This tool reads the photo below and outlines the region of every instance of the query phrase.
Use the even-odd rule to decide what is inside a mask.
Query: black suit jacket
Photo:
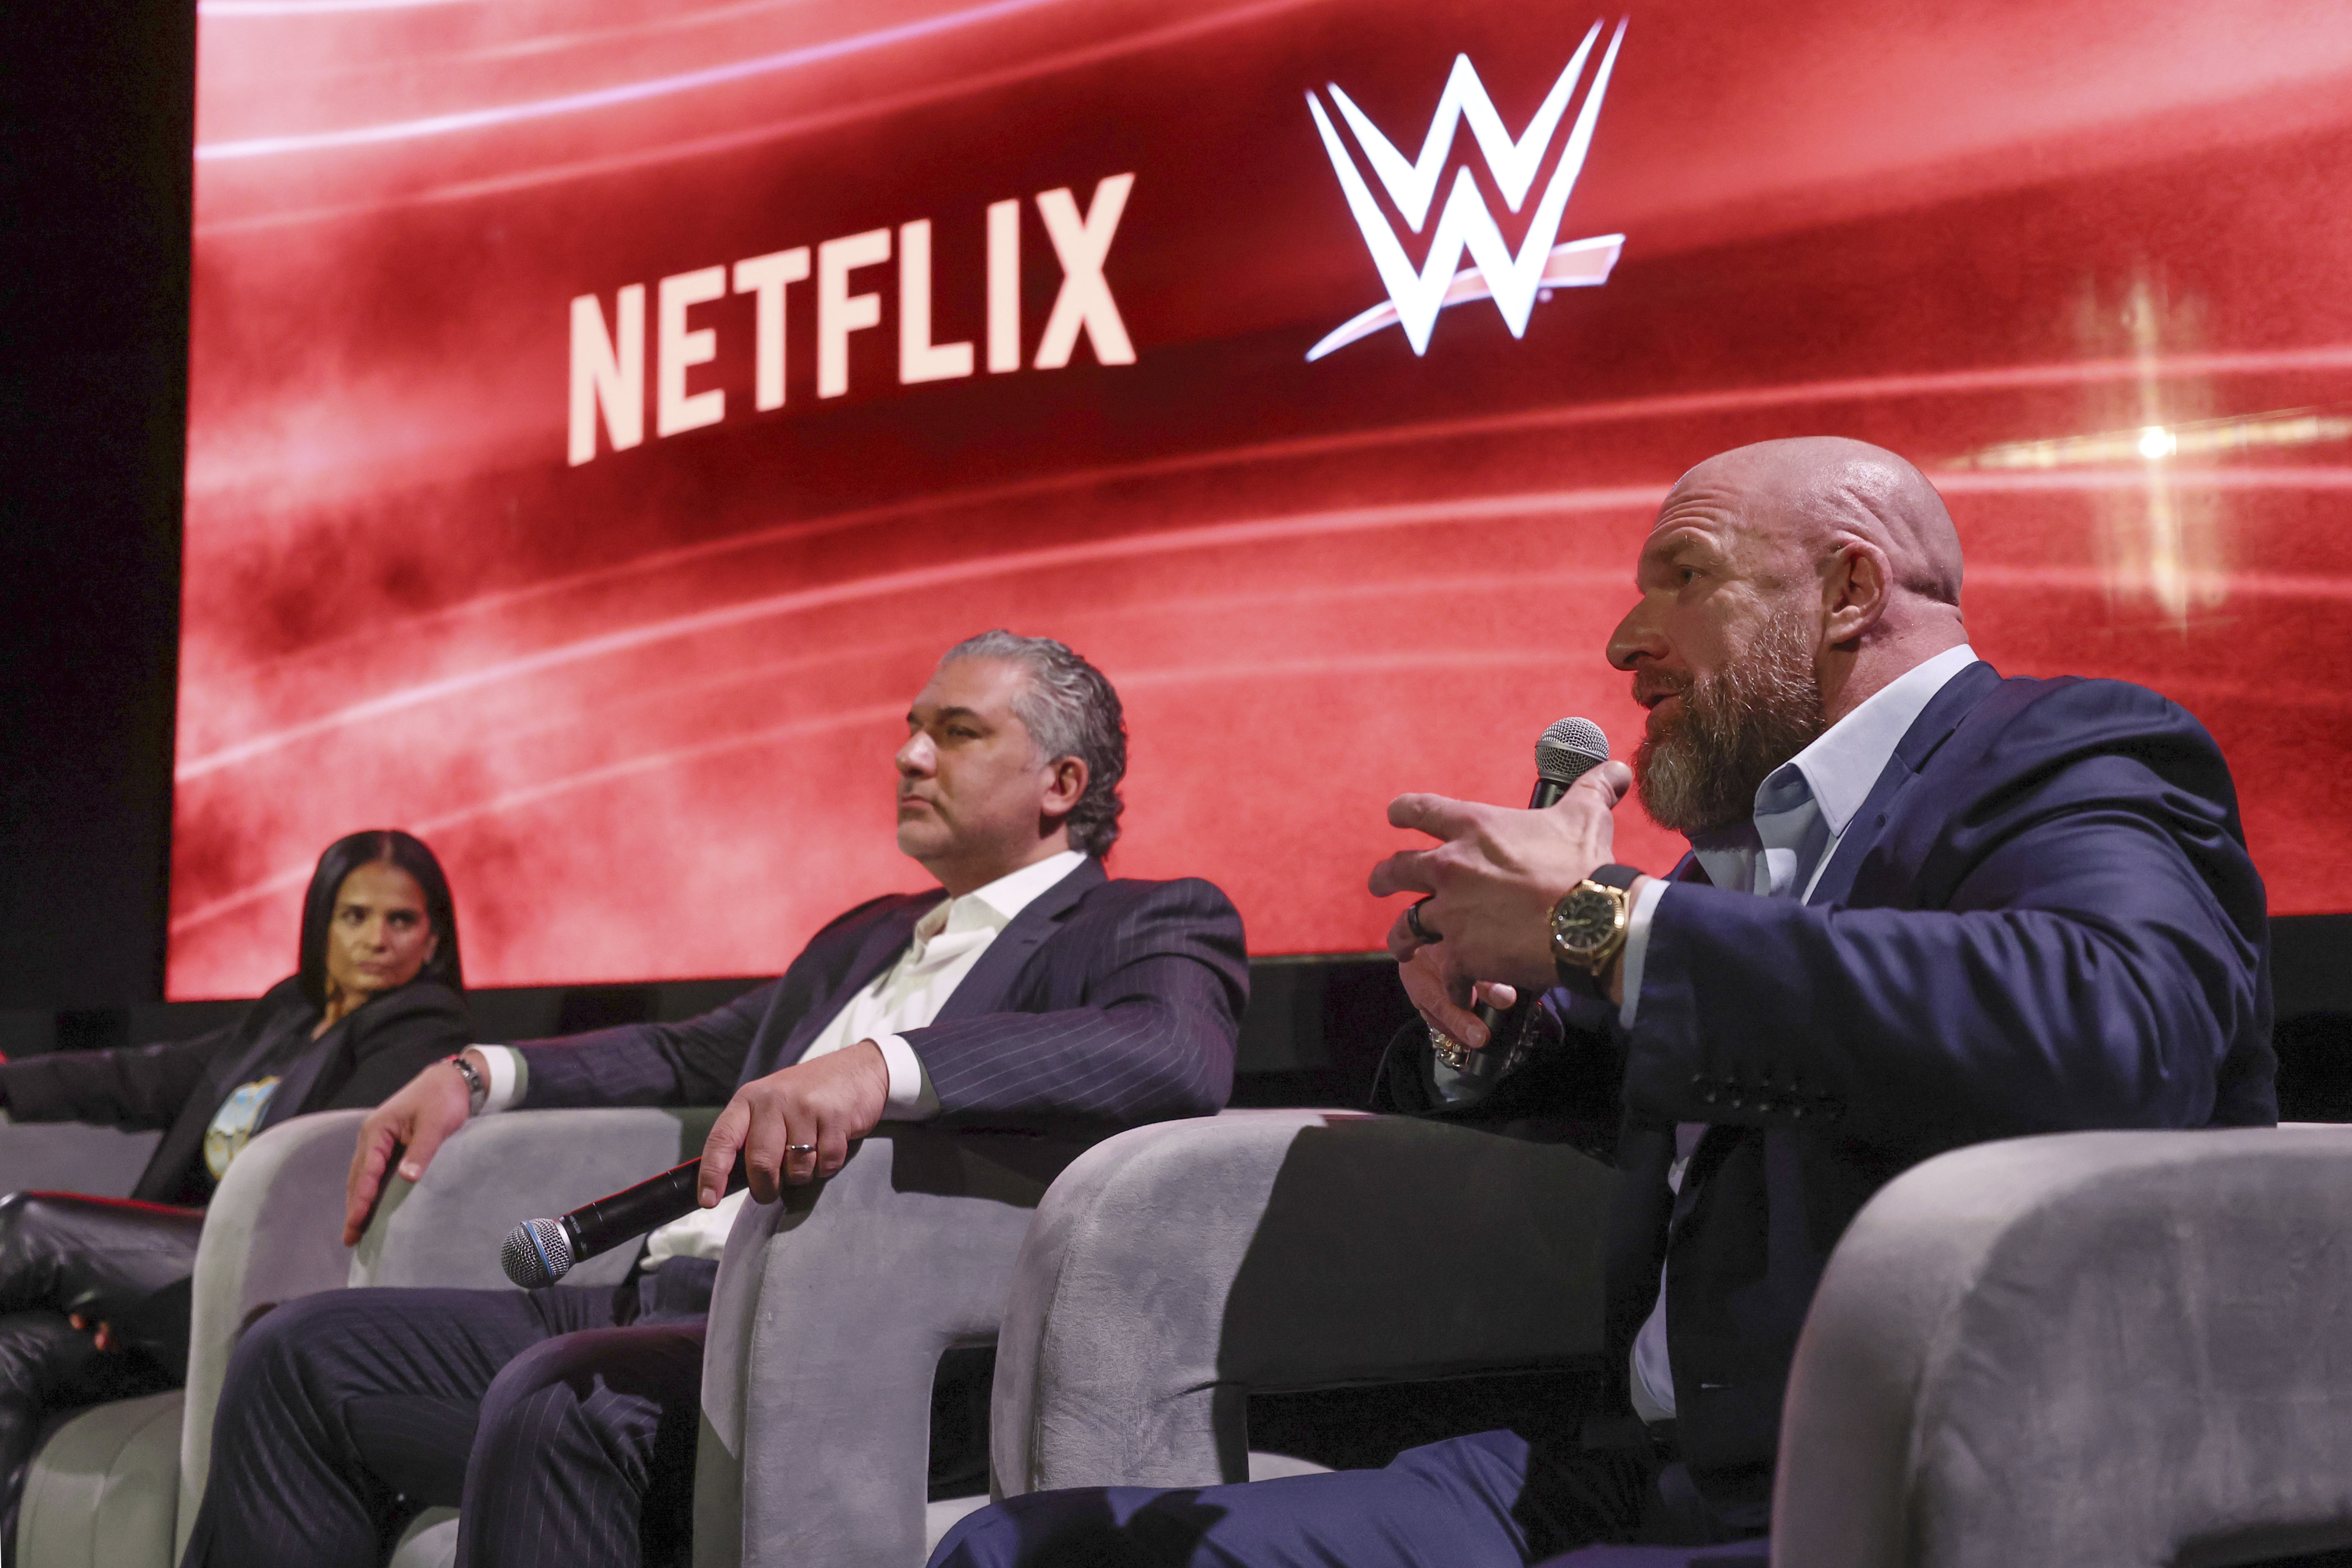
[[[320,1016],[291,976],[257,999],[236,1023],[189,1040],[107,1051],[60,1052],[0,1064],[0,1086],[11,1118],[21,1122],[79,1121],[133,1130],[166,1129],[131,1195],[150,1202],[202,1203],[213,1185],[201,1160],[205,1132],[222,1103],[283,1045],[295,1049],[262,1121],[263,1129],[310,1110],[372,1108],[435,1061],[464,1049],[471,1032],[461,996],[438,982],[419,980],[365,1003],[315,1041],[307,1038]]]
[[[1652,922],[1634,1027],[1555,992],[1571,1054],[1622,1083],[1625,1119],[1615,1157],[1626,1178],[1612,1221],[1608,1296],[1612,1370],[1620,1373],[1665,1268],[1679,1445],[1704,1489],[1734,1523],[1764,1521],[1787,1373],[1805,1313],[1830,1253],[1859,1208],[1894,1175],[1933,1154],[1979,1141],[2063,1130],[2270,1124],[2276,1120],[2265,901],[2243,840],[2228,767],[2201,724],[2155,692],[2113,681],[2002,679],[1982,662],[1956,674],[1910,727],[1805,902],[1712,888],[1687,858]],[[1666,1185],[1675,1122],[1709,1122],[1676,1195]]]
[[[1111,880],[1091,858],[1030,902],[997,937],[931,1025],[904,1034],[925,1068],[947,1124],[1119,1126],[1216,1111],[1230,1095],[1239,1018],[1247,998],[1247,968],[1240,916],[1210,882]],[[560,1040],[521,1043],[529,1076],[523,1104],[532,1107],[723,1104],[738,1086],[791,1065],[857,991],[876,980],[909,944],[917,920],[946,895],[888,895],[854,908],[821,931],[779,980],[686,1024],[634,1026]]]

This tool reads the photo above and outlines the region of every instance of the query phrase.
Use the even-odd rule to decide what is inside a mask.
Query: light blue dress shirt
[[[1759,896],[1810,898],[1846,831],[1912,725],[1937,691],[1978,658],[1966,644],[1936,655],[1897,678],[1832,725],[1794,758],[1770,773],[1757,791],[1752,819],[1691,838],[1692,851],[1715,887],[1751,890]],[[1645,1421],[1669,1420],[1675,1412],[1665,1332],[1665,1293],[1662,1280],[1657,1304],[1637,1335],[1632,1356],[1633,1405]],[[1630,912],[1620,1019],[1630,1029],[1636,1020],[1650,929],[1660,903],[1674,892],[1676,884],[1657,879],[1643,885]],[[1706,1124],[1682,1123],[1668,1183],[1678,1194],[1682,1175]]]

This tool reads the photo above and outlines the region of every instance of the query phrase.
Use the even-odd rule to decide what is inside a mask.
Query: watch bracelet
[[[1536,1018],[1539,1010],[1532,995],[1504,1013],[1501,1019],[1510,1031],[1507,1043],[1491,1037],[1486,1047],[1475,1048],[1441,1040],[1433,1028],[1432,1047],[1438,1060],[1460,1074],[1487,1081],[1497,1081],[1518,1069],[1533,1052],[1536,1043]],[[1501,1065],[1489,1072],[1481,1070],[1485,1063],[1497,1058],[1490,1054],[1500,1051]]]
[[[469,1107],[469,1115],[478,1115],[486,1106],[488,1095],[488,1086],[478,1070],[459,1052],[444,1059],[457,1070],[467,1085]]]

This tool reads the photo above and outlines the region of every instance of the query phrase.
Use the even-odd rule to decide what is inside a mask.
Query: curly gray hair
[[[966,658],[998,658],[1020,665],[1029,678],[1012,706],[1029,733],[1040,761],[1075,755],[1086,763],[1089,773],[1085,792],[1066,818],[1071,847],[1094,857],[1105,856],[1118,838],[1123,802],[1118,788],[1127,767],[1127,739],[1121,702],[1110,682],[1087,660],[1059,641],[994,629],[963,640],[940,658],[940,666]]]

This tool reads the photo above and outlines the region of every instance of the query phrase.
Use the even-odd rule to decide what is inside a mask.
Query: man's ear
[[[1822,574],[1823,640],[1832,647],[1853,641],[1873,627],[1885,612],[1892,588],[1891,564],[1885,552],[1871,541],[1848,538],[1842,544]]]
[[[1056,823],[1076,805],[1084,795],[1089,778],[1089,771],[1085,760],[1076,755],[1068,755],[1055,760],[1051,764],[1045,795],[1041,802],[1041,813],[1050,824]]]

